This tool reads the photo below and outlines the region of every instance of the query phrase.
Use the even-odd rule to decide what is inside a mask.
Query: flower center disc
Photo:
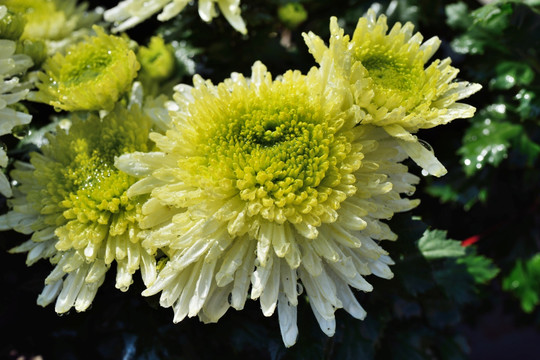
[[[213,119],[214,123],[210,130],[202,131],[197,153],[203,155],[202,165],[213,179],[212,193],[217,193],[215,187],[224,187],[224,178],[229,178],[229,194],[235,194],[246,203],[249,216],[261,215],[264,219],[281,223],[288,221],[295,223],[305,220],[305,216],[323,216],[325,205],[343,175],[339,167],[349,152],[351,147],[347,137],[336,134],[339,128],[333,123],[335,114],[321,109],[320,99],[311,98],[309,88],[305,82],[293,83],[274,81],[269,89],[240,89],[238,94],[227,94],[228,101],[219,105],[221,111]],[[337,209],[346,196],[333,193],[330,212]],[[192,182],[200,187],[201,180],[192,176]]]

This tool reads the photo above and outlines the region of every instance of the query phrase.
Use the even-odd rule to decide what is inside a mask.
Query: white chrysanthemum
[[[0,136],[11,133],[12,129],[16,126],[27,124],[31,121],[31,116],[22,112],[17,111],[10,107],[25,98],[28,90],[20,86],[18,78],[13,76],[24,72],[33,65],[31,60],[27,55],[14,54],[16,47],[16,43],[10,40],[0,39],[0,75],[1,79],[0,90]],[[1,169],[6,167],[8,163],[8,158],[4,149],[0,146],[0,193],[7,197],[12,196],[12,191],[7,178]],[[7,10],[5,6],[0,6],[0,22],[6,16]]]
[[[13,229],[21,233],[31,235],[29,240],[11,250],[16,253],[27,253],[27,266],[41,259],[47,259],[56,266],[45,280],[45,288],[38,298],[38,304],[45,306],[56,300],[55,310],[59,313],[67,312],[73,307],[78,311],[84,311],[90,306],[112,263],[116,263],[116,287],[125,292],[133,281],[133,275],[140,269],[144,284],[151,284],[156,274],[154,254],[155,250],[143,247],[137,235],[140,230],[138,222],[144,197],[128,199],[126,192],[136,179],[116,169],[113,164],[115,156],[134,151],[149,151],[148,133],[152,124],[151,119],[136,106],[126,109],[118,105],[102,119],[94,113],[88,114],[86,118],[74,117],[68,130],[58,128],[57,133],[47,135],[48,143],[41,148],[42,153],[32,153],[30,163],[17,162],[10,176],[20,184],[14,190],[14,197],[7,202],[13,210],[0,217],[0,230]]]
[[[113,31],[123,31],[137,25],[161,10],[163,11],[158,15],[158,20],[163,21],[169,20],[181,12],[190,2],[189,0],[123,0],[115,7],[106,11],[104,16],[107,21],[118,23]],[[240,13],[240,0],[198,0],[198,9],[200,17],[206,22],[210,22],[217,14],[215,7],[216,2],[222,13],[231,25],[238,31],[243,34],[247,33],[246,27]]]
[[[378,16],[370,9],[365,17],[360,18],[352,38],[344,34],[344,30],[340,28],[335,17],[331,17],[330,28],[331,35],[328,48],[321,39],[313,33],[303,34],[310,51],[319,63],[325,55],[332,57],[335,66],[341,74],[349,80],[356,104],[372,116],[362,123],[381,127],[389,134],[397,139],[411,158],[432,175],[440,176],[445,174],[446,170],[433,154],[412,134],[421,129],[425,129],[448,123],[454,119],[472,117],[475,111],[475,107],[457,102],[480,90],[481,86],[463,81],[454,81],[459,70],[450,65],[451,59],[435,60],[426,67],[428,61],[438,49],[440,41],[436,36],[424,42],[422,34],[413,32],[414,26],[410,22],[403,25],[396,23],[389,32],[385,15]]]
[[[328,62],[304,75],[296,71],[289,71],[274,81],[262,63],[255,63],[250,80],[238,73],[216,86],[198,76],[194,76],[194,88],[179,84],[175,97],[180,109],[171,113],[172,122],[166,135],[151,134],[159,152],[124,154],[115,164],[124,171],[141,179],[129,189],[128,196],[135,196],[150,193],[150,198],[144,205],[141,226],[150,229],[141,233],[145,246],[163,248],[170,258],[156,280],[142,295],[151,295],[161,292],[160,305],[174,308],[174,322],[197,315],[203,322],[216,322],[231,306],[240,311],[248,298],[259,299],[264,316],[272,316],[277,306],[282,336],[286,346],[294,345],[297,335],[296,311],[302,283],[321,328],[330,337],[335,331],[335,309],[343,308],[356,318],[363,319],[365,314],[350,287],[370,292],[373,288],[363,277],[372,273],[383,278],[392,278],[390,257],[378,244],[379,240],[397,238],[382,220],[416,206],[417,201],[400,198],[401,193],[412,193],[418,178],[407,172],[407,167],[398,163],[406,157],[395,140],[378,127],[358,125],[366,115],[352,104],[352,96],[343,79],[335,75]]]

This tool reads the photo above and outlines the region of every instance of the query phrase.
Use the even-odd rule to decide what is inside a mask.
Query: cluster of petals
[[[14,188],[14,197],[8,200],[11,210],[0,217],[0,230],[12,229],[30,236],[29,240],[10,250],[13,253],[27,253],[27,266],[31,265],[42,259],[48,260],[55,266],[45,280],[45,286],[38,298],[38,304],[45,306],[55,301],[55,312],[64,313],[74,308],[78,311],[84,311],[90,306],[112,263],[116,263],[116,287],[125,292],[133,281],[133,274],[140,269],[144,284],[152,283],[156,275],[155,258],[150,249],[143,248],[137,236],[139,232],[138,219],[143,199],[129,199],[125,193],[135,179],[113,167],[114,156],[134,150],[147,150],[148,135],[152,120],[136,106],[126,110],[122,105],[118,105],[102,119],[93,112],[84,118],[73,115],[68,128],[58,127],[56,134],[47,134],[47,144],[41,147],[41,153],[33,152],[29,163],[17,161],[11,176],[19,185]]]
[[[423,42],[423,37],[419,32],[415,33],[413,24],[409,22],[403,25],[398,22],[389,30],[385,14],[378,16],[371,8],[365,16],[360,18],[352,37],[345,35],[336,18],[332,17],[330,23],[330,38],[328,47],[321,38],[311,32],[303,35],[310,51],[319,63],[325,55],[332,57],[337,71],[349,80],[355,103],[370,115],[363,123],[381,127],[390,135],[396,138],[410,157],[431,175],[442,176],[447,171],[434,155],[430,147],[423,143],[413,134],[420,130],[446,124],[455,119],[473,117],[475,110],[473,106],[457,102],[480,90],[481,86],[464,81],[455,81],[459,70],[451,66],[451,60],[447,58],[442,60],[437,59],[427,64],[440,46],[440,40],[435,36]]]
[[[190,0],[123,0],[116,6],[106,11],[104,15],[106,20],[117,24],[113,31],[123,31],[137,25],[152,16],[157,12],[161,11],[157,18],[161,21],[166,21],[171,19],[180,13],[190,2]],[[198,9],[199,15],[205,22],[209,22],[218,15],[215,6],[216,2],[221,12],[234,29],[243,34],[247,33],[246,26],[240,14],[240,0],[198,0]]]
[[[32,66],[32,61],[28,56],[21,54],[15,54],[16,46],[16,42],[8,39],[0,39],[0,77],[1,81],[0,86],[0,135],[10,134],[14,127],[27,124],[31,121],[31,115],[16,110],[11,107],[25,98],[28,92],[27,86],[22,85],[17,75],[25,73],[28,68]],[[4,148],[0,147],[0,194],[9,197],[13,194],[8,180],[2,170],[8,165],[8,157]],[[7,14],[8,9],[4,6],[0,6],[0,22]]]
[[[419,179],[402,162],[410,157],[431,175],[442,176],[447,170],[415,134],[419,131],[474,115],[474,107],[458,102],[481,89],[479,85],[455,80],[458,72],[447,59],[428,62],[441,44],[437,37],[424,41],[411,24],[395,24],[389,32],[385,17],[370,11],[360,19],[352,37],[345,35],[336,18],[331,18],[329,45],[312,32],[303,36],[318,65],[305,74],[293,69],[274,78],[262,62],[254,62],[249,78],[236,72],[217,85],[195,74],[192,85],[177,84],[173,103],[160,98],[143,100],[141,83],[135,81],[140,65],[126,38],[114,36],[95,26],[95,34],[48,58],[38,76],[37,90],[29,99],[46,103],[60,110],[85,112],[70,117],[70,130],[48,135],[40,153],[32,153],[30,163],[16,162],[11,176],[16,182],[8,213],[0,216],[0,230],[13,229],[31,237],[11,252],[26,253],[28,266],[43,258],[55,265],[37,302],[44,306],[55,301],[57,313],[88,309],[112,264],[116,264],[116,287],[124,291],[131,285],[135,272],[140,271],[145,285],[144,296],[160,295],[160,306],[173,308],[175,323],[196,315],[202,322],[217,322],[229,309],[242,310],[248,299],[258,301],[265,317],[277,313],[284,345],[293,346],[298,336],[297,311],[304,293],[322,331],[331,337],[336,331],[335,311],[342,308],[358,320],[367,316],[354,291],[372,292],[367,276],[391,279],[393,261],[380,242],[398,238],[385,221],[420,204],[411,198]],[[0,39],[0,101],[1,135],[30,120],[29,116],[7,108],[27,95],[12,75],[32,65],[27,57],[14,55],[14,42]],[[160,11],[158,19],[165,22],[178,14],[190,2],[183,0],[125,0],[105,13],[105,19],[116,24],[114,31],[124,31]],[[246,34],[238,0],[198,0],[199,14],[206,22],[217,16],[215,4],[235,29]],[[0,193],[12,195],[6,177],[0,177]],[[0,167],[7,164],[7,155],[0,150]]]
[[[296,317],[299,296],[304,288],[321,329],[330,337],[335,331],[335,309],[343,308],[356,318],[363,319],[366,314],[350,288],[371,292],[372,286],[363,278],[370,274],[385,278],[394,276],[388,266],[393,261],[377,242],[381,240],[395,240],[396,236],[382,220],[390,218],[395,212],[406,211],[417,205],[418,201],[401,198],[402,193],[413,193],[418,179],[399,162],[407,157],[394,139],[375,126],[359,125],[366,114],[353,104],[349,88],[332,68],[330,59],[319,68],[313,68],[306,76],[292,70],[274,80],[260,61],[253,65],[251,78],[236,74],[216,86],[198,76],[194,76],[194,86],[178,85],[175,97],[179,110],[171,113],[172,121],[165,135],[154,133],[149,136],[156,142],[158,152],[125,154],[116,161],[117,167],[140,180],[129,189],[128,196],[150,196],[142,209],[141,227],[149,230],[140,233],[145,246],[165,249],[168,261],[143,295],[161,294],[161,306],[174,308],[174,322],[197,315],[203,322],[215,322],[231,307],[240,311],[248,298],[259,300],[263,314],[270,317],[277,308],[284,343],[289,347],[295,343],[298,331]]]

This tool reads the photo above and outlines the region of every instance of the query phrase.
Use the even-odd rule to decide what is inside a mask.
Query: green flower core
[[[223,123],[214,135],[215,142],[209,146],[209,153],[214,154],[219,161],[226,159],[236,159],[232,164],[237,177],[237,184],[242,200],[253,200],[258,197],[272,199],[281,207],[303,198],[313,192],[312,188],[319,185],[329,168],[330,163],[328,159],[330,139],[328,126],[317,118],[317,113],[310,108],[279,105],[277,96],[272,102],[275,107],[265,107],[256,103],[252,104],[253,108],[248,110],[237,104],[232,104],[233,111],[226,116],[230,118],[228,123]]]
[[[211,128],[201,132],[197,153],[202,155],[180,162],[180,167],[192,168],[188,163],[206,168],[215,179],[216,186],[223,187],[228,178],[231,191],[246,203],[248,216],[261,215],[264,219],[280,223],[287,221],[297,224],[309,217],[314,225],[335,220],[334,212],[345,198],[353,194],[354,190],[337,190],[340,184],[353,184],[355,180],[351,172],[359,167],[361,156],[351,155],[351,133],[339,132],[344,122],[344,115],[334,109],[327,109],[310,96],[309,82],[296,73],[288,72],[282,81],[274,81],[269,88],[259,89],[251,86],[244,94],[239,88],[226,104],[219,104],[221,110],[213,115]],[[190,182],[198,186],[205,182],[195,175]],[[192,174],[202,174],[201,170],[193,170]]]
[[[386,49],[381,46],[374,45],[367,47],[362,46],[356,50],[356,60],[360,62],[368,72],[368,75],[374,82],[375,87],[378,93],[388,95],[386,96],[398,95],[405,98],[416,95],[423,85],[425,77],[423,64],[417,61],[412,63],[409,60],[407,55],[391,49]]]
[[[93,48],[87,45],[85,50],[68,53],[65,59],[66,62],[60,73],[60,81],[64,82],[67,85],[74,85],[90,81],[99,78],[104,72],[113,60],[112,51],[104,48]]]

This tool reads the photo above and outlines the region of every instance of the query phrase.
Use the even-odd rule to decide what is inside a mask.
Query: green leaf
[[[489,39],[477,37],[473,35],[466,33],[452,40],[451,45],[452,49],[457,53],[462,54],[479,55],[484,53],[484,47],[489,43]]]
[[[538,117],[540,114],[540,99],[538,99],[535,92],[525,89],[521,89],[515,96],[515,98],[519,103],[517,110],[520,116],[525,119],[529,118],[533,119]]]
[[[509,89],[515,86],[529,85],[534,79],[534,70],[528,65],[526,63],[514,61],[505,61],[498,64],[495,69],[496,77],[491,80],[490,85],[495,89]]]
[[[441,184],[434,184],[430,185],[426,188],[426,192],[431,196],[436,197],[440,199],[441,203],[454,202],[458,201],[460,194],[457,190],[453,188],[450,184],[443,183]]]
[[[469,274],[472,276],[476,283],[481,284],[485,284],[494,278],[499,273],[500,269],[496,267],[492,260],[482,255],[477,255],[475,251],[471,250],[469,254],[456,260],[456,263],[465,265]]]
[[[480,113],[466,132],[463,139],[463,146],[457,151],[461,156],[461,161],[464,167],[465,173],[470,176],[488,164],[496,166],[506,157],[512,140],[522,133],[522,126],[505,121],[497,121],[506,111],[506,107],[502,104],[497,104]]]
[[[540,154],[540,145],[532,141],[524,130],[521,134],[516,140],[516,144],[522,154],[525,155],[526,161],[528,166],[532,166]]]
[[[426,230],[418,242],[418,246],[423,256],[429,260],[451,257],[457,257],[465,255],[465,249],[459,241],[448,239],[446,238],[447,232],[440,230]]]
[[[451,28],[463,30],[467,29],[472,23],[472,20],[469,14],[469,10],[467,4],[461,2],[457,2],[459,3],[450,4],[445,7],[445,11],[447,18],[447,23]]]
[[[493,3],[481,7],[470,14],[474,20],[473,26],[477,26],[494,33],[500,34],[508,27],[510,16],[513,12],[513,5],[510,3]]]
[[[449,299],[458,304],[464,304],[470,302],[474,299],[474,295],[475,289],[473,280],[467,269],[466,265],[458,263],[455,259],[449,259],[444,262],[442,267],[433,271],[433,275],[437,284],[441,287]],[[459,287],[455,285],[459,283]]]
[[[503,280],[503,288],[504,290],[513,292],[520,300],[522,310],[528,313],[532,312],[536,306],[540,303],[540,252],[525,262],[521,260],[517,260],[512,272]]]
[[[528,5],[532,7],[535,6],[540,6],[540,0],[522,0],[523,3]]]

